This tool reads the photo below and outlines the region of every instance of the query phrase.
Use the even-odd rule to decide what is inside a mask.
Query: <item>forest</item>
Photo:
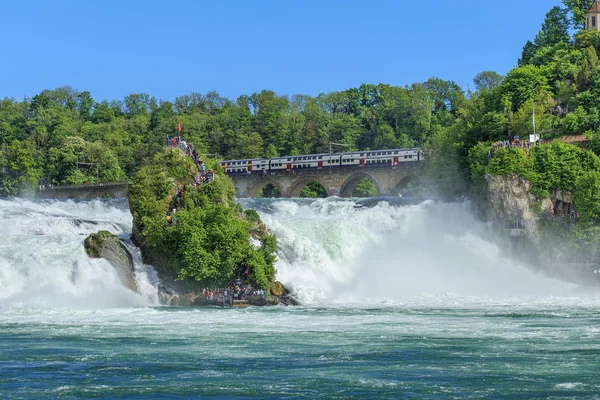
[[[232,159],[328,152],[330,142],[345,144],[343,150],[381,149],[418,146],[424,148],[428,157],[428,175],[442,193],[463,194],[478,182],[471,169],[478,168],[469,158],[469,153],[480,143],[491,143],[516,137],[526,138],[536,130],[546,142],[567,135],[586,135],[590,151],[600,152],[598,133],[600,114],[600,32],[582,29],[585,11],[592,1],[580,0],[564,0],[564,7],[554,7],[548,11],[538,34],[524,44],[522,54],[515,67],[504,76],[492,71],[483,71],[474,77],[472,87],[462,88],[454,82],[433,77],[426,81],[401,87],[384,84],[363,84],[355,88],[313,96],[303,95],[282,95],[269,90],[243,95],[234,100],[222,97],[217,92],[184,94],[171,101],[161,100],[144,93],[133,93],[120,100],[95,100],[91,93],[67,87],[46,90],[29,98],[0,100],[0,196],[24,195],[42,184],[77,184],[100,181],[128,180],[163,147],[166,135],[175,135],[180,122],[182,138],[193,143],[201,153],[221,159]]]

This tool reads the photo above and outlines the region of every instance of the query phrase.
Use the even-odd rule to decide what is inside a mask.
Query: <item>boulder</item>
[[[123,244],[118,237],[107,231],[100,231],[85,238],[84,246],[87,254],[93,258],[104,258],[114,267],[123,285],[135,292],[137,289],[135,278],[133,260],[131,255],[127,249]]]
[[[271,295],[277,297],[277,303],[285,305],[292,305],[296,306],[301,304],[291,295],[289,290],[279,281],[275,281],[271,286],[270,291]]]
[[[271,285],[270,292],[273,296],[283,296],[287,291],[282,283],[278,281],[276,281]]]

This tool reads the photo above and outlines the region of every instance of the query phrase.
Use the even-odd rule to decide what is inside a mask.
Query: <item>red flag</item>
[[[177,128],[178,132],[181,132],[181,124],[179,121],[178,124]]]

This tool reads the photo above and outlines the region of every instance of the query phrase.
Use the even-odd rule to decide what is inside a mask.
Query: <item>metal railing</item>
[[[129,185],[129,182],[125,181],[117,181],[115,182],[102,182],[98,183],[78,184],[43,184],[38,186],[38,191],[59,190],[79,189],[86,188],[105,187],[109,187]]]

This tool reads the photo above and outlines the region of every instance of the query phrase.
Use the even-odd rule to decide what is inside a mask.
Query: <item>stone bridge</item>
[[[44,186],[39,188],[35,195],[36,198],[57,199],[74,199],[115,198],[126,198],[127,194],[128,182],[106,182],[108,183],[103,183],[79,185],[60,185]]]
[[[396,196],[403,193],[409,183],[418,178],[420,171],[418,163],[404,163],[394,167],[351,167],[330,169],[303,171],[298,169],[294,172],[276,173],[260,173],[233,175],[231,176],[236,188],[237,196],[255,198],[266,185],[271,184],[278,189],[282,196],[288,198],[298,198],[306,185],[315,182],[323,186],[329,196],[351,197],[354,190],[359,182],[366,177],[371,181],[381,196]]]

